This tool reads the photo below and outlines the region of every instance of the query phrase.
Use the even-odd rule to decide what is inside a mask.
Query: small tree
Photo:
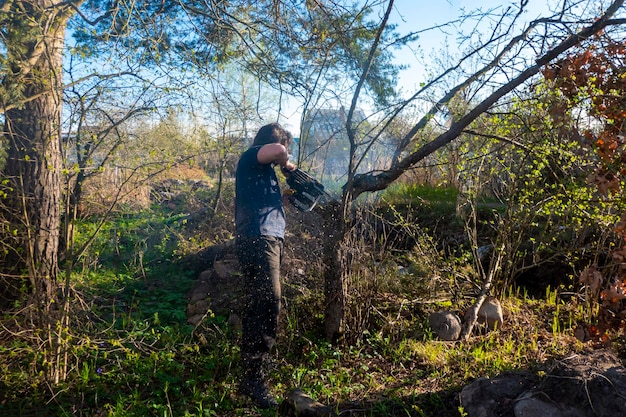
[[[603,14],[588,19],[586,26],[574,33],[561,36],[558,30],[559,25],[568,25],[562,14],[530,22],[519,35],[513,36],[510,32],[528,3],[524,0],[511,16],[506,15],[499,19],[493,35],[482,45],[473,47],[460,61],[465,61],[482,53],[486,48],[493,47],[492,58],[472,74],[441,96],[400,143],[395,159],[387,169],[357,175],[358,160],[353,159],[357,152],[357,128],[352,117],[360,96],[362,86],[367,76],[370,66],[366,63],[363,68],[361,81],[355,89],[346,124],[351,142],[350,170],[343,194],[342,205],[334,215],[341,218],[332,241],[326,241],[335,246],[335,253],[343,247],[334,240],[341,241],[346,229],[345,224],[350,221],[350,206],[361,193],[384,189],[420,161],[454,140],[480,116],[506,96],[540,73],[542,68],[585,40],[610,27],[624,24],[625,20],[612,20],[613,15],[619,12],[623,4],[623,0],[617,0],[610,4]],[[447,104],[460,92],[472,85],[486,90],[484,97],[462,116],[452,121],[446,131],[417,149],[410,148],[414,139],[420,131],[426,127],[431,119],[442,112]],[[341,332],[342,315],[345,311],[346,277],[349,271],[339,269],[341,254],[336,254],[326,262],[334,267],[327,274],[327,314],[337,316],[327,318],[326,336],[335,339]],[[504,82],[492,88],[481,81],[497,76],[505,62],[519,62],[510,68],[516,75],[503,74]],[[428,88],[436,84],[436,78],[405,102],[400,103],[392,114],[392,118]],[[530,35],[539,27],[550,27],[551,23],[555,29],[554,38],[548,32],[536,37]],[[534,60],[526,61],[522,52],[526,48],[532,48]],[[388,13],[393,4],[391,0],[387,5],[387,13],[381,22],[381,28],[386,25]],[[573,6],[565,0],[563,10],[573,10]],[[372,42],[372,51],[380,46],[378,42]],[[504,17],[511,17],[513,22],[503,23]],[[543,48],[546,44],[554,45],[547,49],[536,48],[537,44]],[[380,130],[390,123],[387,119]],[[511,39],[508,43],[503,42],[503,38]],[[370,53],[370,61],[376,54]],[[327,253],[333,253],[331,248]]]
[[[583,48],[570,54],[546,68],[544,74],[554,84],[567,100],[565,106],[583,109],[592,118],[582,132],[599,157],[595,170],[589,176],[589,181],[596,185],[601,196],[612,208],[617,208],[621,218],[615,225],[614,230],[622,241],[626,238],[626,215],[623,211],[626,164],[626,67],[626,49],[623,40],[615,40],[605,35],[597,38]],[[626,270],[624,262],[626,249],[621,243],[611,253],[612,262],[607,265],[591,264],[580,276],[591,311],[597,314],[597,326],[589,327],[592,336],[603,336],[608,329],[626,328]]]

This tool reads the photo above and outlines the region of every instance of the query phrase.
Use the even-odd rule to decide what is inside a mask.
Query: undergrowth
[[[37,345],[21,333],[27,324],[18,320],[19,315],[5,314],[0,350],[0,416],[270,416],[277,412],[258,410],[236,392],[239,369],[238,331],[229,325],[226,318],[209,313],[201,324],[193,327],[186,322],[187,292],[194,286],[196,277],[178,262],[180,248],[192,241],[204,241],[186,221],[187,217],[157,208],[137,214],[120,216],[107,223],[88,252],[81,259],[71,277],[73,312],[68,340],[68,379],[52,387],[39,370],[46,367]],[[388,259],[373,266],[378,280],[375,285],[360,285],[358,294],[369,297],[367,316],[359,323],[358,334],[352,341],[331,345],[320,336],[322,291],[297,291],[286,301],[270,381],[278,396],[285,396],[294,386],[340,413],[356,416],[459,416],[457,395],[462,386],[480,376],[492,376],[507,371],[531,369],[549,359],[565,355],[583,347],[571,334],[580,314],[576,306],[548,293],[545,300],[532,299],[513,288],[502,300],[506,323],[501,329],[472,337],[468,342],[443,342],[436,339],[427,325],[428,313],[441,308],[455,308],[460,315],[470,300],[459,298],[452,304],[446,300],[419,297],[436,263],[420,262],[420,257],[437,256],[437,250],[426,250],[397,258],[398,264],[411,264],[405,269],[394,268]],[[78,226],[80,240],[93,228],[93,222],[85,221]],[[442,282],[451,278],[455,267],[438,269]],[[356,301],[352,311],[366,316]]]

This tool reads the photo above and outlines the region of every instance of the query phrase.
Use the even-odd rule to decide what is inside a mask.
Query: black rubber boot
[[[247,396],[259,407],[265,409],[276,408],[278,407],[278,403],[271,393],[265,381],[261,379],[253,378],[245,375],[240,384],[239,389],[240,393]]]
[[[278,407],[278,403],[271,393],[267,385],[266,378],[266,366],[267,358],[263,357],[255,357],[257,358],[244,360],[246,369],[239,386],[239,392],[253,400],[256,405],[263,409],[276,408]]]

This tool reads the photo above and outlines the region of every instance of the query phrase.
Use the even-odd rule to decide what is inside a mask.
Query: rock
[[[613,353],[599,350],[573,355],[567,358],[555,361],[544,368],[545,375],[541,377],[530,373],[504,374],[491,378],[480,378],[463,388],[459,396],[460,403],[468,417],[513,416],[518,417],[610,417],[625,415],[626,405],[626,370]]]
[[[441,312],[434,312],[429,315],[429,322],[430,326],[436,335],[442,340],[451,341],[458,339],[461,331],[461,320],[457,315],[449,311],[443,311]]]
[[[580,411],[568,406],[563,406],[550,400],[547,400],[541,396],[535,393],[527,393],[517,400],[514,409],[514,417],[585,417],[587,416]]]
[[[463,388],[460,395],[460,399],[461,405],[469,417],[489,417],[501,415],[506,416],[511,416],[513,412],[513,408],[516,398],[532,387],[533,383],[531,374],[506,374],[493,378],[480,378]]]
[[[234,257],[235,243],[234,239],[229,241],[209,246],[198,252],[184,257],[179,262],[182,267],[193,271],[198,274],[213,268],[216,262]]]
[[[480,262],[484,263],[490,261],[490,260],[493,255],[494,250],[494,246],[492,244],[488,244],[477,248],[477,255]]]
[[[301,390],[296,388],[289,392],[288,396],[281,404],[279,411],[279,416],[292,417],[336,417],[337,415],[328,407],[312,399]]]
[[[585,410],[587,414],[596,417],[611,417],[626,414],[626,371],[618,359],[609,351],[598,350],[583,354],[577,354],[556,362],[539,388],[544,395],[554,400],[575,408]]]
[[[501,305],[498,299],[492,296],[488,296],[484,301],[479,310],[477,318],[477,324],[484,326],[488,330],[493,330],[502,326],[503,320],[503,313]],[[464,319],[468,321],[468,313],[466,313]]]
[[[190,324],[198,325],[208,312],[228,318],[229,323],[239,323],[238,319],[243,303],[243,290],[241,284],[241,279],[239,272],[238,262],[231,259],[224,259],[226,260],[215,261],[212,269],[202,272],[199,276],[197,285],[188,293],[187,320]]]

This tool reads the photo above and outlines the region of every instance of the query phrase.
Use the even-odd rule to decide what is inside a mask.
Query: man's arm
[[[273,143],[271,144],[266,144],[260,148],[257,154],[257,161],[261,164],[265,164],[276,163],[283,167],[284,167],[291,171],[297,167],[289,161],[289,155],[286,147],[281,144],[277,143]]]

